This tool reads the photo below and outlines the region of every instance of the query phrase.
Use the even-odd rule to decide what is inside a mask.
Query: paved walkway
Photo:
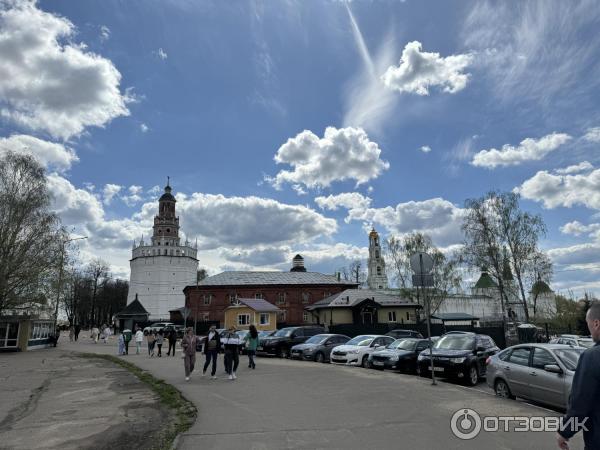
[[[313,449],[317,448],[370,449],[402,448],[413,449],[556,449],[554,433],[519,433],[513,432],[483,433],[471,441],[461,441],[450,432],[450,419],[454,412],[462,408],[471,408],[483,415],[527,416],[557,414],[519,402],[499,399],[485,392],[447,383],[431,386],[428,380],[412,376],[354,368],[258,357],[256,370],[248,370],[246,356],[241,357],[237,381],[227,381],[220,359],[218,370],[219,380],[203,378],[196,372],[188,383],[184,381],[183,362],[178,352],[177,357],[150,358],[146,355],[127,355],[127,360],[174,385],[198,407],[197,422],[179,440],[179,449]],[[72,344],[63,342],[65,349],[116,353],[116,345],[91,344],[86,341]],[[571,449],[583,449],[581,436],[572,441]],[[198,364],[203,363],[203,356],[198,354]]]
[[[146,442],[140,437],[147,436],[161,425],[166,413],[151,389],[127,370],[106,361],[98,359],[83,359],[60,347],[20,353],[0,353],[0,449],[65,449],[148,448]]]

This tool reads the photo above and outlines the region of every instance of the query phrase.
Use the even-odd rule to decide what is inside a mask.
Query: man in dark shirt
[[[582,430],[586,450],[593,450],[600,449],[600,315],[600,302],[595,302],[588,310],[586,316],[587,324],[595,345],[584,352],[580,357],[573,380],[568,409],[562,423],[566,424],[570,419],[572,424],[578,419],[580,424],[584,423],[586,430]],[[558,447],[563,450],[569,450],[568,440],[578,431],[567,426],[565,430],[559,431],[557,435]]]

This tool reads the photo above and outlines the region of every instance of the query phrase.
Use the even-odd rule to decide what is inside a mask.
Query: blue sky
[[[600,116],[599,112],[600,8],[594,1],[509,3],[401,1],[217,1],[77,2],[52,0],[35,3],[19,1],[0,2],[0,149],[33,152],[47,165],[56,208],[66,224],[91,238],[81,246],[83,260],[98,255],[109,261],[115,274],[127,277],[131,242],[150,232],[157,194],[169,175],[178,197],[183,232],[200,243],[199,264],[212,272],[234,268],[286,269],[296,251],[304,253],[308,269],[332,272],[349,261],[366,256],[366,231],[372,224],[385,236],[419,230],[429,232],[439,246],[450,249],[460,243],[460,219],[465,198],[480,196],[490,189],[521,191],[524,209],[541,213],[549,228],[542,244],[556,263],[555,289],[598,290],[600,267]]]

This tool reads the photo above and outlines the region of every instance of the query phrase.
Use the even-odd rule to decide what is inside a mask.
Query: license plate
[[[384,364],[383,362],[377,361],[373,361],[373,365],[379,366],[383,366]]]
[[[262,346],[258,346],[257,349],[258,351],[262,351],[263,349],[263,347]]]
[[[443,369],[445,368],[441,367],[434,366],[434,371],[437,372],[442,372],[445,370]],[[428,367],[429,370],[432,370],[430,369],[432,368]]]

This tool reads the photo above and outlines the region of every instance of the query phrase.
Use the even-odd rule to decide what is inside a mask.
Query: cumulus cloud
[[[597,233],[600,229],[600,224],[596,223],[585,225],[578,221],[572,221],[560,227],[560,231],[565,234],[570,234],[575,236],[579,236],[583,234]]]
[[[492,169],[501,166],[512,166],[521,164],[528,161],[536,161],[540,160],[553,151],[570,140],[572,136],[562,133],[552,133],[539,139],[527,138],[520,142],[517,147],[507,144],[503,146],[501,150],[493,148],[488,150],[482,150],[475,154],[471,163],[472,165]]]
[[[595,127],[593,128],[589,128],[586,133],[583,137],[583,139],[589,142],[598,143],[600,142],[600,127]]]
[[[432,150],[430,146],[426,145],[420,147],[420,151],[424,153],[428,153]]]
[[[116,195],[121,191],[122,187],[122,186],[114,184],[106,184],[103,189],[103,202],[105,205],[109,205],[114,197]]]
[[[6,138],[0,138],[0,154],[9,151],[31,155],[35,157],[44,167],[62,171],[70,168],[73,163],[78,161],[78,158],[73,150],[70,148],[58,143],[54,143],[39,139],[33,136],[16,134]]]
[[[274,158],[278,164],[289,164],[294,170],[282,170],[273,178],[266,178],[276,189],[280,189],[286,183],[303,185],[309,188],[328,187],[333,181],[356,180],[358,185],[378,177],[383,171],[389,169],[389,163],[380,158],[381,150],[377,143],[370,140],[367,134],[363,129],[350,127],[338,129],[333,127],[329,127],[325,130],[324,137],[320,138],[310,131],[306,130],[291,138],[279,148]]]
[[[46,131],[55,138],[67,139],[82,132],[87,126],[103,126],[118,116],[128,115],[127,97],[121,94],[119,88],[121,75],[111,61],[88,51],[83,44],[75,44],[68,41],[75,36],[75,28],[69,20],[41,10],[31,0],[0,3],[0,115],[33,130]]]
[[[159,48],[157,52],[157,56],[162,60],[166,60],[168,57],[167,53],[161,48]]]
[[[442,57],[437,53],[423,52],[421,43],[416,40],[405,45],[399,65],[389,67],[381,78],[385,86],[395,91],[412,93],[420,95],[428,95],[430,87],[437,87],[447,93],[457,93],[466,87],[470,74],[462,72],[472,63],[473,56],[469,54],[461,54]]]
[[[352,193],[343,193],[335,195],[330,195],[326,197],[322,196],[315,198],[315,202],[321,209],[332,210],[337,210],[341,207],[347,209],[365,209],[369,207],[371,203],[371,199],[359,193],[354,192]]]
[[[52,207],[60,216],[65,225],[78,225],[88,223],[95,223],[103,220],[104,211],[101,203],[93,194],[86,190],[75,188],[68,180],[57,174],[53,173],[47,176],[48,188],[53,197]]]
[[[142,193],[143,195],[143,187],[136,185],[131,185],[128,189],[129,194],[121,197],[122,200],[129,206],[133,206],[143,200]]]
[[[593,170],[593,166],[590,162],[586,161],[584,161],[576,165],[572,165],[562,169],[558,169],[555,171],[557,174],[564,175],[578,173],[586,171]]]
[[[589,173],[585,173],[570,175],[558,175],[550,173],[547,171],[539,171],[531,178],[527,180],[519,187],[515,189],[524,198],[536,201],[541,202],[545,208],[551,209],[559,206],[570,207],[577,205],[582,205],[592,209],[600,209],[600,168]]]

